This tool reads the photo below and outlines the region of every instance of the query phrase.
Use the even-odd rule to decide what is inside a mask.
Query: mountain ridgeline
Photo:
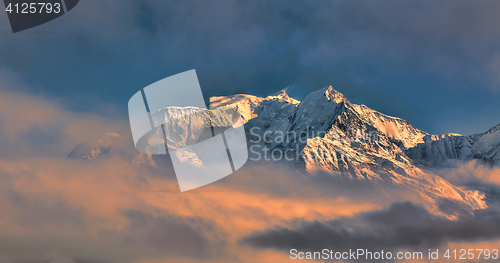
[[[264,98],[243,94],[224,97],[211,97],[211,108],[227,107],[239,112],[243,117],[249,135],[265,136],[265,145],[270,150],[276,149],[297,148],[301,149],[300,158],[308,170],[320,169],[349,174],[356,177],[369,177],[373,175],[358,168],[367,166],[380,168],[395,169],[408,166],[433,167],[447,166],[456,161],[477,160],[484,164],[495,166],[500,165],[500,123],[485,133],[467,136],[457,134],[431,135],[414,127],[405,120],[380,113],[364,105],[353,104],[345,97],[330,86],[309,94],[303,101],[298,101],[288,96],[285,91],[278,95]],[[307,138],[293,137],[300,135]],[[284,135],[288,140],[283,140]]]
[[[430,204],[427,208],[439,214],[438,199],[443,199],[455,202],[465,210],[469,211],[487,208],[483,194],[477,191],[465,190],[455,186],[433,173],[431,168],[447,166],[454,163],[476,160],[486,165],[500,166],[500,124],[484,133],[468,136],[455,134],[439,135],[431,135],[414,127],[405,120],[380,113],[364,105],[353,104],[343,95],[330,86],[314,92],[310,94],[300,101],[291,97],[284,91],[265,98],[243,94],[210,98],[210,112],[189,108],[168,107],[152,114],[155,123],[167,123],[166,131],[177,136],[166,136],[169,148],[178,149],[203,139],[208,124],[228,128],[234,120],[220,116],[241,116],[246,131],[251,160],[262,160],[262,153],[268,153],[272,159],[286,165],[292,165],[305,172],[313,175],[320,172],[342,177],[379,182],[386,182],[407,187],[418,193]],[[98,148],[86,153],[86,147],[80,146],[70,154],[69,158],[86,159],[99,159],[114,152],[112,144],[100,143]],[[140,153],[127,162],[131,165],[157,165],[159,159],[152,155]],[[203,164],[194,153],[186,162],[198,166]],[[148,142],[154,143],[159,136],[153,134]],[[186,116],[183,120],[178,116]],[[155,143],[163,144],[163,140]]]
[[[420,193],[424,199],[431,200],[443,199],[452,200],[472,209],[480,209],[486,207],[482,194],[476,191],[469,191],[456,187],[433,173],[429,167],[438,167],[475,159],[487,165],[500,165],[500,124],[484,134],[462,136],[457,134],[441,135],[431,135],[414,127],[405,120],[380,113],[364,105],[353,104],[343,95],[330,86],[310,94],[301,101],[292,98],[284,91],[280,94],[263,98],[247,95],[237,95],[211,98],[211,108],[225,108],[240,112],[245,122],[250,150],[259,149],[272,155],[276,152],[279,158],[302,168],[312,174],[321,171],[336,175],[378,182],[383,181],[406,186]]]

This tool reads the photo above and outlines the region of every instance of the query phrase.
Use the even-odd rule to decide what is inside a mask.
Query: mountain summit
[[[264,98],[242,94],[223,97],[211,97],[210,102],[211,109],[222,107],[240,112],[248,129],[258,127],[260,132],[266,136],[270,149],[293,146],[300,144],[304,148],[314,142],[322,144],[327,143],[329,137],[335,134],[341,136],[329,142],[351,140],[370,143],[369,147],[360,149],[361,145],[357,146],[349,145],[365,153],[369,153],[376,149],[384,149],[392,154],[398,159],[406,159],[408,163],[429,166],[444,165],[449,160],[468,160],[477,159],[492,165],[500,165],[500,124],[494,127],[485,133],[467,136],[452,133],[444,135],[431,135],[416,128],[403,119],[386,115],[376,111],[364,105],[353,104],[341,93],[330,86],[323,89],[313,92],[300,101],[293,99],[283,90],[277,95]],[[319,160],[329,155],[335,160],[335,154],[331,153],[316,154]],[[319,164],[322,169],[331,166],[331,162],[327,161]],[[308,164],[308,157],[305,151],[300,159]],[[283,135],[287,135],[288,141],[280,140]],[[338,166],[334,171],[343,172]],[[300,133],[302,137],[294,137]],[[379,151],[378,156],[384,155]],[[388,141],[387,145],[381,141]],[[309,142],[304,142],[306,138]]]
[[[311,93],[300,101],[289,96],[285,90],[265,98],[243,94],[210,98],[210,106],[212,113],[191,107],[186,108],[168,107],[151,114],[154,122],[163,122],[177,116],[188,116],[169,124],[169,129],[173,129],[178,136],[166,138],[169,147],[180,148],[194,143],[203,139],[204,130],[209,129],[208,124],[220,128],[232,126],[232,120],[213,116],[235,116],[236,111],[241,116],[245,126],[250,151],[251,161],[263,160],[263,154],[270,154],[270,158],[312,174],[320,172],[352,179],[386,183],[407,187],[420,194],[428,203],[429,210],[439,214],[439,199],[455,203],[461,212],[487,208],[483,194],[459,188],[421,167],[426,167],[443,165],[452,160],[464,161],[478,159],[492,165],[500,165],[500,124],[482,134],[464,136],[456,134],[440,135],[431,135],[414,127],[405,120],[380,113],[364,105],[353,104],[341,93],[330,86]],[[71,159],[81,155],[85,159],[91,159],[113,148],[105,140],[94,150],[81,146],[70,154]],[[141,153],[128,163],[132,165],[157,165],[156,156]],[[450,218],[457,217],[452,214],[442,214]],[[187,162],[197,159],[193,157],[186,159]],[[151,141],[159,136],[153,134]],[[162,140],[159,146],[164,147]]]
[[[473,191],[463,190],[454,186],[442,178],[420,169],[417,165],[430,155],[419,154],[421,148],[428,144],[430,139],[436,137],[414,127],[405,120],[380,113],[364,105],[353,104],[341,93],[330,86],[310,94],[301,101],[290,99],[285,91],[278,96],[262,98],[249,95],[236,95],[225,97],[214,97],[210,100],[212,108],[221,107],[238,112],[244,116],[250,148],[280,155],[277,159],[295,160],[293,164],[301,166],[310,173],[321,171],[362,180],[387,181],[416,189],[425,199],[434,200],[443,198],[454,200],[472,209],[479,209],[487,207],[480,193]],[[483,140],[475,137],[477,142]],[[258,156],[263,156],[257,152]]]

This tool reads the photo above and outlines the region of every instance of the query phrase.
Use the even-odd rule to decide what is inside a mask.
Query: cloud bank
[[[479,240],[495,240],[498,235],[498,218],[493,209],[475,217],[452,222],[437,218],[422,207],[423,203],[419,195],[410,193],[404,188],[386,185],[375,186],[367,183],[320,174],[307,177],[294,169],[275,164],[250,164],[230,176],[210,185],[185,193],[180,193],[175,177],[168,164],[142,165],[127,163],[135,153],[127,122],[121,119],[68,110],[66,101],[60,101],[19,91],[27,84],[4,71],[0,75],[9,85],[0,89],[0,206],[0,261],[10,263],[49,263],[223,262],[286,262],[290,257],[281,251],[292,245],[310,249],[325,245],[342,248],[353,244],[397,249],[403,247],[437,246],[445,242],[475,242]],[[120,132],[121,140],[113,145],[119,149],[93,161],[65,158],[81,142],[98,140],[108,132]],[[480,170],[465,166],[475,177],[494,184],[496,170]],[[405,200],[412,203],[390,204]],[[454,204],[444,204],[440,207],[449,208]]]
[[[190,0],[180,2],[152,0],[106,1],[91,0],[82,2],[68,15],[28,31],[10,35],[6,13],[0,13],[2,35],[0,45],[0,65],[21,75],[49,95],[64,96],[74,99],[71,105],[74,109],[102,113],[107,112],[107,101],[118,105],[117,114],[125,115],[127,99],[139,89],[166,77],[195,68],[198,72],[205,96],[245,93],[267,95],[292,84],[302,85],[312,91],[331,85],[357,103],[362,103],[387,114],[404,118],[427,132],[438,133],[458,132],[466,135],[482,132],[499,123],[496,114],[499,110],[500,82],[498,71],[500,67],[500,30],[496,27],[499,2],[492,0],[477,2],[464,1],[390,1],[376,4],[371,1],[308,1],[300,3],[296,1],[271,2],[266,1]]]

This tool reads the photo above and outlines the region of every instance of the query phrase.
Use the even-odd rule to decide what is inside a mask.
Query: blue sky
[[[0,13],[0,70],[21,78],[28,85],[20,91],[62,100],[70,110],[127,118],[127,100],[140,89],[163,78],[191,69],[196,69],[205,96],[245,93],[265,96],[294,83],[311,91],[330,85],[347,96],[352,102],[361,103],[384,113],[406,119],[417,127],[431,133],[443,133],[454,132],[468,134],[484,132],[500,122],[500,29],[498,21],[499,1],[224,1],[81,0],[79,5],[66,15],[38,27],[15,34],[11,33],[5,11]]]

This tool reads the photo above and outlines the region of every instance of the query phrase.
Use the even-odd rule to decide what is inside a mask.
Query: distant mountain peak
[[[271,95],[263,99],[268,100],[272,100],[274,99],[281,100],[279,99],[284,100],[290,103],[296,104],[300,103],[300,101],[292,97],[287,93],[286,89],[282,90],[280,91],[282,92],[275,94],[277,95]]]
[[[328,100],[332,101],[338,104],[347,100],[345,96],[341,93],[337,91],[331,86],[330,86],[326,89],[325,93],[325,97],[326,96]]]
[[[477,160],[481,163],[493,166],[500,166],[500,123],[484,133],[465,136],[453,133],[440,135],[431,135],[424,137],[424,142],[408,150],[407,155],[413,159],[415,163],[425,166],[432,167],[448,166],[458,161],[464,161]]]
[[[67,158],[72,159],[92,160],[96,159],[107,158],[113,154],[112,147],[117,145],[115,142],[121,138],[121,135],[117,133],[108,133],[101,139],[96,143],[92,143],[86,142],[82,143],[75,147],[73,151],[68,154]]]
[[[280,91],[273,93],[270,95],[268,96],[276,96],[284,92],[286,93],[292,98],[298,101],[300,101],[304,99],[309,93],[308,94],[307,89],[301,86],[296,84],[291,84],[293,85],[288,86],[285,88],[280,90]]]

